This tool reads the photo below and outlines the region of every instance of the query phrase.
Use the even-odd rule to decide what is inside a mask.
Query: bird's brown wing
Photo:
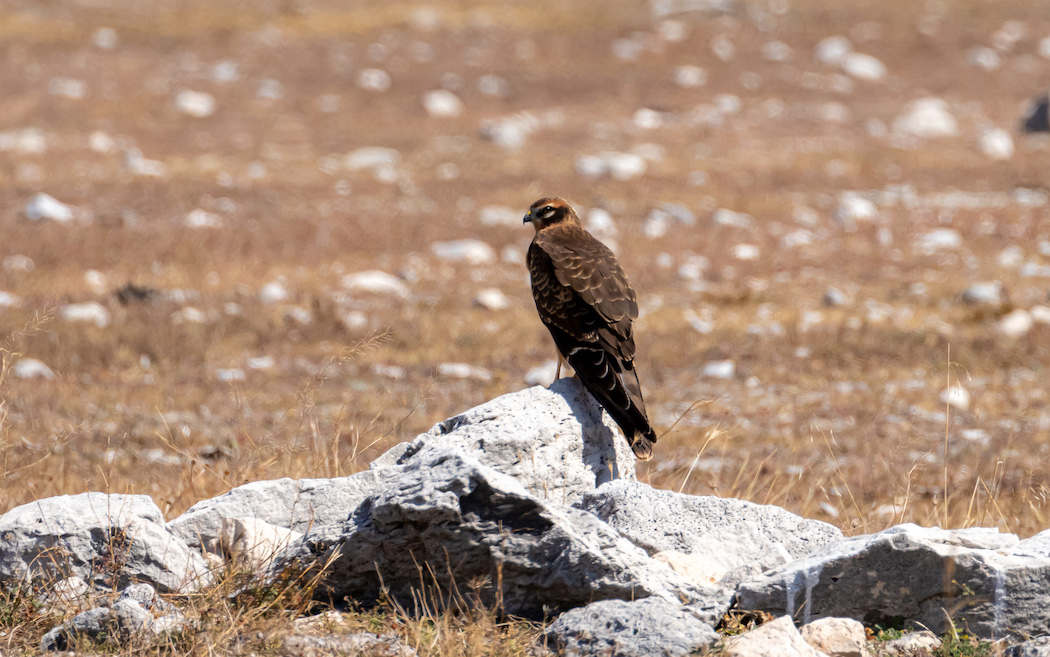
[[[624,271],[611,250],[582,229],[567,229],[545,231],[537,235],[530,250],[539,249],[542,253],[541,259],[549,262],[548,267],[553,270],[553,279],[547,284],[554,292],[561,288],[554,301],[561,306],[558,313],[562,319],[568,314],[575,326],[563,326],[567,330],[576,333],[597,333],[590,340],[601,339],[624,360],[633,361],[635,350],[631,321],[639,316],[636,296]],[[576,293],[577,301],[567,294],[568,289]],[[530,265],[535,290],[536,282],[535,273]],[[540,275],[551,276],[549,269]]]
[[[656,437],[648,421],[637,375],[633,363],[635,347],[631,322],[638,314],[635,294],[614,254],[587,233],[560,233],[548,230],[536,236],[530,247],[527,259],[537,311],[550,332],[560,352],[574,369],[585,386],[620,426],[636,455],[644,460],[650,458]]]

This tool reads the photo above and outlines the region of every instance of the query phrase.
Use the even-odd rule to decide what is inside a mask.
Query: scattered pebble
[[[524,381],[527,385],[533,386],[537,385],[546,386],[551,384],[554,380],[557,367],[557,360],[551,359],[538,366],[532,368],[525,374]]]
[[[830,286],[825,291],[822,298],[822,305],[826,307],[840,307],[845,306],[848,302],[848,298],[846,294],[836,287]]]
[[[119,36],[117,32],[114,28],[106,27],[100,27],[92,34],[92,41],[95,46],[103,50],[115,50],[119,45]]]
[[[391,86],[392,82],[389,74],[381,69],[367,68],[360,71],[357,82],[358,86],[363,90],[381,93],[387,91]]]
[[[87,84],[83,81],[75,78],[59,77],[55,77],[48,81],[48,93],[52,95],[66,98],[72,100],[80,100],[87,96]]]
[[[439,375],[460,379],[473,379],[483,381],[490,381],[493,377],[491,372],[484,368],[464,363],[440,363],[437,369]]]
[[[762,53],[764,58],[770,61],[777,62],[785,62],[791,60],[794,55],[793,49],[787,44],[782,41],[772,41],[764,44],[762,48]]]
[[[734,378],[736,374],[735,363],[731,360],[721,360],[719,361],[710,361],[703,366],[700,373],[702,377],[724,380],[730,380]]]
[[[510,86],[507,80],[497,75],[491,74],[486,74],[479,78],[477,84],[478,92],[485,96],[503,98],[509,95],[510,91]]]
[[[978,140],[978,148],[981,153],[993,160],[999,161],[1008,160],[1013,156],[1015,148],[1013,140],[1009,132],[1001,128],[990,128],[982,131]]]
[[[953,385],[942,391],[939,398],[941,402],[959,410],[967,411],[970,406],[970,394],[966,389],[958,385]]]
[[[998,329],[1001,334],[1009,338],[1018,338],[1024,336],[1033,328],[1034,322],[1032,315],[1028,311],[1021,309],[1017,309],[1002,317],[998,323]]]
[[[207,322],[208,318],[205,312],[195,307],[187,306],[171,314],[171,322],[176,325],[183,324],[202,324]]]
[[[576,171],[585,177],[596,178],[608,175],[617,180],[625,181],[638,178],[646,174],[647,166],[645,159],[638,155],[632,153],[616,152],[605,152],[594,155],[585,155],[577,158],[575,164]]]
[[[750,214],[736,212],[725,208],[716,210],[711,217],[716,225],[727,226],[745,229],[753,228],[754,220]]]
[[[1039,305],[1032,307],[1029,311],[1033,322],[1046,325],[1050,325],[1050,306]]]
[[[970,49],[966,54],[967,61],[970,65],[988,72],[994,71],[1000,68],[1001,64],[1001,60],[999,55],[995,50],[982,46]]]
[[[504,310],[510,306],[510,300],[502,291],[497,288],[486,288],[478,292],[474,299],[474,304],[485,309],[492,311]]]
[[[202,209],[196,209],[187,214],[184,220],[184,225],[191,228],[219,228],[223,226],[223,222],[222,217],[216,214],[208,212]]]
[[[12,151],[24,155],[35,155],[45,153],[48,147],[48,138],[45,132],[37,128],[23,128],[0,133],[0,151]]]
[[[95,270],[87,270],[83,276],[84,282],[93,293],[97,295],[102,295],[106,293],[110,286],[108,279],[102,272]]]
[[[523,223],[524,212],[517,210],[508,206],[498,205],[489,205],[481,208],[479,212],[479,219],[480,223],[486,226],[503,226],[511,228],[520,228]]]
[[[343,167],[350,171],[356,171],[364,169],[375,170],[385,167],[395,167],[400,164],[401,158],[400,152],[392,148],[378,147],[362,147],[348,153],[343,157]]]
[[[272,305],[286,301],[290,298],[290,294],[283,282],[279,281],[272,281],[266,284],[260,289],[259,295],[259,299],[263,304]]]
[[[236,382],[246,380],[246,375],[243,369],[237,368],[222,368],[215,370],[216,379],[223,382]]]
[[[836,35],[828,37],[820,41],[816,46],[814,52],[814,58],[821,63],[830,66],[841,66],[845,59],[853,50],[852,44],[848,38]]]
[[[301,326],[307,326],[313,322],[313,313],[308,309],[302,306],[292,305],[282,309],[283,317],[287,320]]]
[[[368,270],[350,274],[341,277],[341,286],[348,290],[390,295],[405,298],[409,296],[409,289],[396,277],[378,270]]]
[[[256,90],[256,99],[272,101],[283,99],[284,95],[284,90],[283,86],[278,80],[270,79],[263,79],[259,81]]]
[[[962,244],[962,237],[956,230],[947,228],[939,228],[924,234],[915,243],[915,249],[920,253],[928,255],[939,251],[959,248]]]
[[[9,308],[16,307],[21,305],[21,298],[18,296],[8,292],[0,290],[0,308]]]
[[[14,376],[21,379],[26,379],[41,378],[49,380],[56,378],[54,372],[44,363],[38,359],[30,358],[21,358],[15,364],[12,370]]]
[[[6,271],[27,273],[31,271],[35,268],[35,264],[33,260],[27,256],[20,254],[15,254],[10,256],[5,257],[0,265]]]
[[[198,118],[204,118],[213,115],[216,109],[216,102],[214,97],[209,93],[183,89],[176,94],[175,101],[175,106],[177,110],[186,115]]]
[[[840,197],[833,214],[833,220],[845,230],[849,232],[855,231],[858,220],[867,222],[878,218],[878,209],[874,202],[861,196],[854,192],[847,192]]]
[[[25,216],[32,221],[50,220],[66,224],[74,219],[74,209],[45,193],[38,193],[30,199],[25,208]]]
[[[458,262],[465,262],[472,265],[490,264],[496,260],[495,250],[487,244],[475,239],[464,239],[451,241],[435,242],[430,245],[431,251],[439,259]]]
[[[928,97],[913,101],[908,104],[904,112],[896,118],[893,124],[893,132],[925,138],[933,138],[955,136],[958,132],[958,123],[949,111],[947,102],[942,99],[934,97]]]
[[[96,302],[82,302],[84,303],[69,304],[61,308],[59,312],[62,319],[69,322],[80,323],[93,323],[99,328],[104,328],[110,324],[110,314],[108,310],[100,304]]]
[[[682,65],[675,68],[673,72],[673,80],[675,85],[682,88],[696,88],[704,86],[708,78],[706,71],[700,67],[692,65]]]
[[[964,290],[961,296],[961,301],[965,304],[973,306],[983,306],[991,308],[1000,308],[1004,302],[1004,296],[1002,284],[998,281],[986,282],[976,283]]]
[[[734,257],[740,260],[748,261],[755,260],[759,257],[760,251],[757,246],[750,244],[738,244],[733,247],[732,252]]]
[[[615,222],[612,217],[606,210],[599,208],[593,208],[586,212],[583,222],[586,230],[600,240],[607,243],[617,240],[618,231]]]
[[[215,82],[223,84],[229,84],[238,81],[240,77],[238,63],[232,60],[222,60],[214,65],[211,70],[211,79]]]
[[[423,96],[422,101],[424,108],[428,115],[434,118],[451,118],[461,115],[465,107],[459,97],[450,91],[441,89],[427,92]]]
[[[866,54],[853,52],[846,55],[841,64],[843,72],[857,79],[867,81],[879,81],[885,78],[887,74],[887,70],[884,64],[876,58]]]

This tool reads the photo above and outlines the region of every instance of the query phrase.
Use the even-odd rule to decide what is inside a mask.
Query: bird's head
[[[543,198],[534,202],[531,206],[529,211],[524,218],[523,223],[532,223],[537,232],[546,227],[563,222],[580,224],[579,218],[571,206],[563,198],[553,197],[551,198]]]

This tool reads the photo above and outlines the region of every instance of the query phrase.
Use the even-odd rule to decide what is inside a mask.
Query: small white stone
[[[256,91],[256,98],[263,100],[279,100],[284,97],[284,91],[283,86],[278,80],[270,79],[263,79],[259,81]]]
[[[21,358],[15,364],[12,370],[13,375],[18,378],[23,379],[42,378],[50,380],[55,378],[55,374],[48,366],[38,359],[30,358]]]
[[[457,240],[432,243],[430,247],[433,254],[440,259],[449,261],[464,262],[473,265],[478,265],[490,263],[496,261],[496,255],[494,249],[486,243],[473,239]]]
[[[941,228],[929,232],[921,236],[915,243],[915,247],[918,252],[928,255],[938,251],[959,248],[962,244],[962,237],[955,229]]]
[[[31,155],[45,153],[48,147],[48,138],[46,133],[38,128],[24,128],[0,133],[0,151],[13,151],[20,154]]]
[[[438,365],[438,374],[452,378],[463,379],[474,379],[484,381],[489,381],[493,378],[491,372],[487,369],[475,366],[465,363],[442,363]]]
[[[171,314],[171,320],[173,324],[202,324],[207,321],[207,317],[206,313],[197,308],[191,306],[187,306]]]
[[[825,291],[822,300],[822,304],[826,307],[840,307],[846,305],[848,302],[848,298],[846,294],[837,288],[830,285]]]
[[[980,46],[971,49],[966,53],[967,61],[970,65],[988,72],[994,71],[1000,68],[1001,64],[1001,59],[996,51],[988,47]]]
[[[679,87],[688,89],[701,87],[705,85],[708,77],[706,71],[702,68],[692,65],[682,65],[676,67],[673,72],[673,82]]]
[[[1020,269],[1025,263],[1024,251],[1019,246],[1011,246],[1005,248],[998,254],[997,259],[999,266],[1005,269]]]
[[[136,148],[130,148],[125,151],[125,166],[133,173],[137,175],[149,177],[164,177],[167,172],[167,167],[163,162],[145,158],[140,150]]]
[[[108,279],[102,272],[95,270],[87,270],[83,276],[84,282],[92,292],[97,295],[104,295],[110,286]]]
[[[72,207],[61,202],[46,193],[38,193],[30,199],[25,209],[25,214],[28,219],[35,221],[46,219],[66,224],[74,219],[74,211]]]
[[[954,408],[965,411],[969,409],[970,403],[970,394],[966,389],[959,385],[954,385],[947,388],[940,393],[940,401]]]
[[[660,128],[663,123],[663,119],[661,113],[655,110],[648,108],[639,108],[632,117],[632,122],[635,127],[644,130],[654,130]]]
[[[532,386],[539,385],[546,386],[551,384],[554,380],[557,367],[557,360],[551,359],[529,370],[524,377],[524,382],[528,385]]]
[[[753,217],[745,213],[739,213],[725,208],[716,210],[711,217],[716,225],[727,226],[745,229],[750,229],[754,223]]]
[[[302,306],[294,305],[283,308],[282,312],[285,319],[295,323],[301,326],[307,326],[313,322],[313,315],[310,310]]]
[[[491,74],[487,74],[478,79],[477,86],[479,93],[486,96],[504,98],[510,93],[510,85],[505,79],[497,75]]]
[[[218,83],[227,84],[235,82],[240,78],[239,70],[237,62],[230,60],[222,60],[214,65],[211,70],[211,79]]]
[[[964,290],[961,296],[961,301],[965,304],[975,306],[986,306],[994,308],[1000,307],[1003,302],[1003,291],[1001,282],[997,281],[987,282],[976,283]]]
[[[601,241],[606,241],[615,240],[618,234],[617,227],[612,217],[606,210],[599,208],[592,208],[586,213],[584,221],[585,229]]]
[[[881,61],[874,57],[866,54],[853,52],[846,55],[842,63],[842,71],[856,79],[867,81],[879,81],[885,78],[887,74],[887,70],[885,66]]]
[[[30,272],[35,268],[35,264],[33,260],[27,256],[20,254],[15,254],[4,258],[2,262],[2,267],[5,271],[20,272]]]
[[[783,248],[790,249],[813,244],[816,240],[816,235],[812,232],[806,229],[799,229],[785,234],[781,239],[781,245]]]
[[[283,302],[289,299],[290,295],[284,283],[280,281],[271,281],[263,286],[260,290],[259,294],[259,298],[262,303],[269,305]]]
[[[856,229],[856,222],[861,221],[869,222],[877,218],[878,210],[875,203],[853,192],[847,192],[840,197],[833,215],[833,220],[847,231],[851,232]]]
[[[701,370],[700,375],[707,378],[713,378],[723,380],[730,380],[734,378],[736,373],[735,364],[732,360],[721,360],[719,361],[711,361],[705,364]]]
[[[998,327],[1000,333],[1010,338],[1018,338],[1028,333],[1032,328],[1034,324],[1034,320],[1028,311],[1021,309],[1017,309],[1004,316],[999,320]]]
[[[10,308],[20,306],[22,301],[20,297],[8,292],[0,290],[0,309],[5,308]]]
[[[368,326],[368,317],[362,311],[348,311],[340,315],[340,321],[346,329],[353,331],[362,329]]]
[[[821,63],[830,66],[840,66],[843,62],[848,54],[852,53],[852,44],[848,38],[836,35],[824,39],[819,42],[815,48],[814,53],[814,58]]]
[[[48,81],[48,90],[49,94],[75,100],[83,99],[87,94],[87,84],[83,81],[75,78],[55,77]]]
[[[727,62],[732,59],[735,54],[735,46],[727,37],[720,35],[714,38],[711,43],[712,52],[723,62]]]
[[[800,631],[802,638],[812,647],[824,655],[831,657],[862,657],[868,654],[867,647],[867,639],[864,626],[861,622],[851,618],[824,617],[816,620],[802,627]],[[831,506],[832,511],[837,515],[837,511]]]
[[[949,111],[947,103],[942,99],[934,97],[928,97],[913,101],[908,104],[904,112],[896,118],[893,124],[893,131],[902,134],[926,138],[949,137],[958,134],[958,123]]]
[[[100,130],[94,130],[89,137],[89,147],[94,151],[98,153],[105,154],[111,153],[116,150],[116,142],[110,135]]]
[[[524,213],[516,210],[508,206],[498,205],[489,205],[481,208],[479,212],[479,220],[481,224],[488,226],[502,226],[516,228],[520,228],[523,223]]]
[[[637,155],[629,153],[609,153],[606,158],[609,173],[615,180],[625,181],[634,179],[640,177],[645,174],[647,167],[645,160],[641,157]]]
[[[388,73],[380,69],[368,68],[360,71],[358,78],[358,86],[363,90],[375,92],[386,92],[391,86],[391,79]]]
[[[443,89],[426,92],[422,99],[423,106],[428,115],[435,118],[451,118],[461,115],[464,109],[463,102],[453,93]]]
[[[395,167],[401,162],[401,153],[395,149],[382,147],[362,147],[348,153],[343,159],[343,165],[347,170],[354,171],[365,169],[375,170],[384,167]]]
[[[64,321],[76,323],[93,323],[100,328],[104,328],[110,324],[110,314],[108,310],[100,304],[96,302],[84,302],[63,306],[60,310],[60,315]]]
[[[390,295],[405,298],[409,297],[409,290],[399,278],[378,270],[367,270],[360,272],[348,274],[342,277],[341,286],[348,290]]]
[[[735,258],[746,261],[755,260],[759,257],[760,251],[757,246],[750,244],[738,244],[733,247],[732,252]]]
[[[986,156],[993,160],[997,161],[1008,160],[1013,156],[1015,148],[1012,137],[1009,132],[1001,128],[991,128],[983,131],[979,136],[978,145],[979,150]]]
[[[486,288],[478,292],[474,299],[475,305],[491,311],[497,311],[507,309],[510,305],[510,300],[502,291],[497,288]]]
[[[218,380],[224,382],[232,382],[243,381],[246,379],[246,375],[243,369],[237,368],[221,368],[216,370],[215,371],[215,375]]]
[[[223,223],[222,217],[216,214],[208,212],[202,209],[196,209],[187,214],[184,220],[184,225],[191,228],[218,228],[222,227]]]
[[[96,29],[92,36],[92,41],[96,47],[105,50],[113,50],[119,46],[119,37],[117,32],[114,28],[106,27]]]
[[[187,89],[180,90],[175,98],[175,107],[181,112],[186,115],[198,118],[203,118],[208,117],[214,114],[216,107],[216,102],[214,96],[206,92],[200,92]]]
[[[1031,308],[1029,312],[1033,322],[1046,325],[1050,325],[1050,306],[1039,305]]]
[[[767,60],[777,62],[786,62],[793,58],[794,52],[789,45],[782,41],[774,41],[763,44],[762,53]]]
[[[384,377],[396,380],[404,379],[406,372],[404,368],[399,366],[386,364],[375,364],[373,367],[373,371],[377,374]]]
[[[1037,52],[1039,56],[1046,59],[1050,59],[1050,35],[1040,40],[1037,48]]]

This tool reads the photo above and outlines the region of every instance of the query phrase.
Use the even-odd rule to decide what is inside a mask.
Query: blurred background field
[[[149,494],[171,518],[197,501],[255,479],[350,475],[390,447],[475,404],[552,378],[553,347],[533,308],[523,257],[533,232],[520,218],[540,195],[566,196],[595,234],[615,247],[640,296],[639,369],[652,420],[664,435],[638,476],[658,487],[774,503],[857,534],[904,521],[951,526],[984,525],[1029,535],[1047,527],[1050,441],[1050,194],[1048,135],[1021,131],[1025,114],[1050,83],[1050,15],[1040,2],[765,0],[323,2],[12,1],[0,7],[0,512],[40,497],[91,490]]]

